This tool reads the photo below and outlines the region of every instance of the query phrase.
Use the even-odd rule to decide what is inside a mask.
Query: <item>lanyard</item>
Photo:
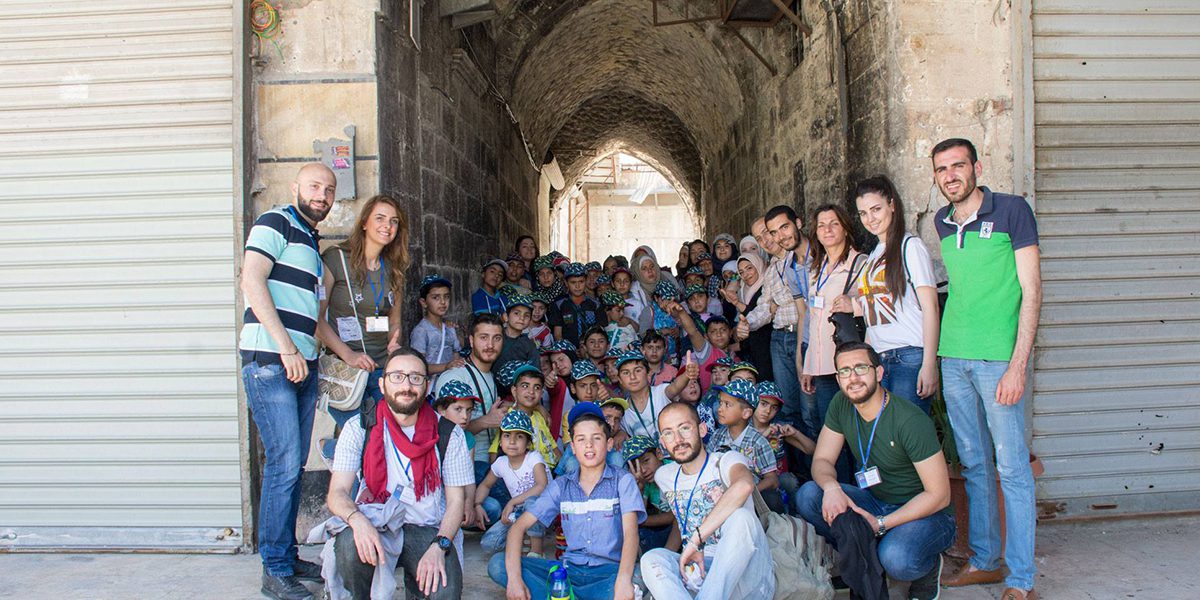
[[[318,254],[317,267],[317,277],[319,281],[323,276],[323,262],[320,258],[320,253],[319,246],[313,234],[313,229],[309,227],[308,236],[312,249]],[[292,205],[289,205],[284,208],[292,215],[294,219],[307,227],[307,222],[303,220]]]
[[[402,468],[405,475],[408,479],[410,484],[412,482],[412,478],[410,470],[411,464],[411,460],[406,464],[403,459],[401,454],[394,442],[390,437],[390,424],[389,426],[385,420],[385,427],[387,430],[389,438],[388,442],[398,462]]]
[[[682,513],[679,512],[678,495],[674,500],[674,508],[681,525],[681,533],[685,539],[688,535],[687,525],[690,518],[690,509],[695,492],[700,484],[700,479],[706,467],[708,461],[711,455],[707,453],[701,469],[696,477],[696,482],[693,486],[688,498],[686,510]],[[679,476],[682,471],[682,464],[676,474],[673,487],[678,491],[678,484]]]
[[[793,251],[792,255],[791,268],[795,279],[797,288],[803,296],[807,296],[808,294],[807,278],[801,276],[801,270],[798,262],[796,253]]]
[[[859,428],[858,419],[855,420],[856,431],[862,466],[865,470],[869,458],[876,430],[883,416],[883,412],[886,408],[889,398],[888,394],[885,390],[883,403],[879,413],[876,417],[866,449],[865,454],[861,442],[861,431]]]
[[[438,357],[436,364],[442,364],[445,362],[443,360],[444,356],[446,336],[446,327],[444,321],[441,325],[441,340],[439,344]]]
[[[380,288],[376,290],[375,282],[371,279],[369,270],[366,273],[366,278],[371,288],[374,295],[374,301],[376,309],[376,315],[379,316],[380,306],[382,301],[386,294],[387,290],[385,283],[386,279],[386,273],[383,261],[380,259]]]
[[[641,411],[638,410],[631,397],[627,396],[627,399],[634,413],[647,436],[651,435],[651,430],[645,423],[641,415]],[[647,403],[653,415],[654,407],[653,386],[650,388]],[[658,433],[656,429],[652,435],[657,442],[658,437]]]
[[[475,374],[476,370],[486,383],[486,378],[484,378],[482,373],[469,359],[464,365],[474,384],[477,391],[480,393],[481,399],[484,403],[484,411],[490,410],[492,405],[496,401],[497,395],[497,391],[493,383],[493,388],[486,388],[486,391],[491,392],[491,402],[486,401],[488,400],[484,395],[485,387],[476,380]]]
[[[821,277],[828,263],[828,257],[823,262],[820,270],[817,276],[816,285],[816,293],[819,294],[824,285],[828,282],[836,269],[836,265],[830,271],[829,275],[825,276],[823,281]]]

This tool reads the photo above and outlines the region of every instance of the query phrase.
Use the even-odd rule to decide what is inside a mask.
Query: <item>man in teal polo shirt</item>
[[[939,143],[932,151],[934,180],[949,204],[936,213],[935,225],[941,241],[941,253],[949,276],[949,296],[942,323],[939,350],[942,361],[944,395],[966,483],[970,512],[970,544],[974,554],[967,565],[942,583],[955,586],[1006,581],[1002,600],[1029,600],[1038,597],[1033,590],[1034,577],[1035,489],[1025,437],[1025,410],[1022,400],[1028,363],[1034,341],[1041,302],[1041,286],[1037,229],[1032,209],[1022,197],[994,192],[975,183],[982,170],[974,146],[967,140],[954,138]],[[1005,499],[1007,544],[1003,553],[1009,572],[1005,578],[1000,563],[1002,545],[995,482],[997,469]]]

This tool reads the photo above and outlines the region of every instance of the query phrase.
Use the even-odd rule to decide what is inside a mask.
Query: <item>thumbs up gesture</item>
[[[686,355],[685,362],[685,372],[687,377],[691,380],[697,380],[699,372],[699,367],[695,359],[693,352],[689,350]]]

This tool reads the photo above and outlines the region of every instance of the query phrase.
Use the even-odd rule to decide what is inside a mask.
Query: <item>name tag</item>
[[[352,317],[341,317],[336,319],[339,336],[343,342],[358,341],[363,339],[363,332],[356,318]]]
[[[981,223],[981,227],[979,237],[982,239],[990,239],[991,236],[994,229],[994,223],[985,221]]]
[[[825,299],[823,296],[815,295],[815,294],[809,297],[809,303],[810,307],[818,309],[823,309],[825,306]]]
[[[366,317],[367,332],[375,333],[380,332],[387,332],[389,327],[387,317],[380,317]]]
[[[862,489],[866,489],[872,487],[881,483],[881,477],[878,469],[875,465],[866,469],[856,472],[855,476],[858,486]]]
[[[315,287],[315,291],[319,302],[326,301],[327,297],[326,290],[323,285],[319,280]]]

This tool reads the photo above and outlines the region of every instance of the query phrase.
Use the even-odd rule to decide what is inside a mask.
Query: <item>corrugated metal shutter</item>
[[[1193,0],[1033,0],[1036,179],[1037,209],[1042,237],[1045,300],[1038,339],[1034,400],[1034,449],[1044,461],[1047,473],[1039,481],[1039,498],[1057,502],[1044,508],[1071,515],[1194,509],[1200,507],[1200,289],[1200,4]]]
[[[0,3],[0,275],[0,529],[12,529],[21,545],[222,545],[210,531],[242,524],[236,361],[235,205],[233,139],[233,4],[227,0],[183,0],[153,3],[136,0],[70,0]]]

